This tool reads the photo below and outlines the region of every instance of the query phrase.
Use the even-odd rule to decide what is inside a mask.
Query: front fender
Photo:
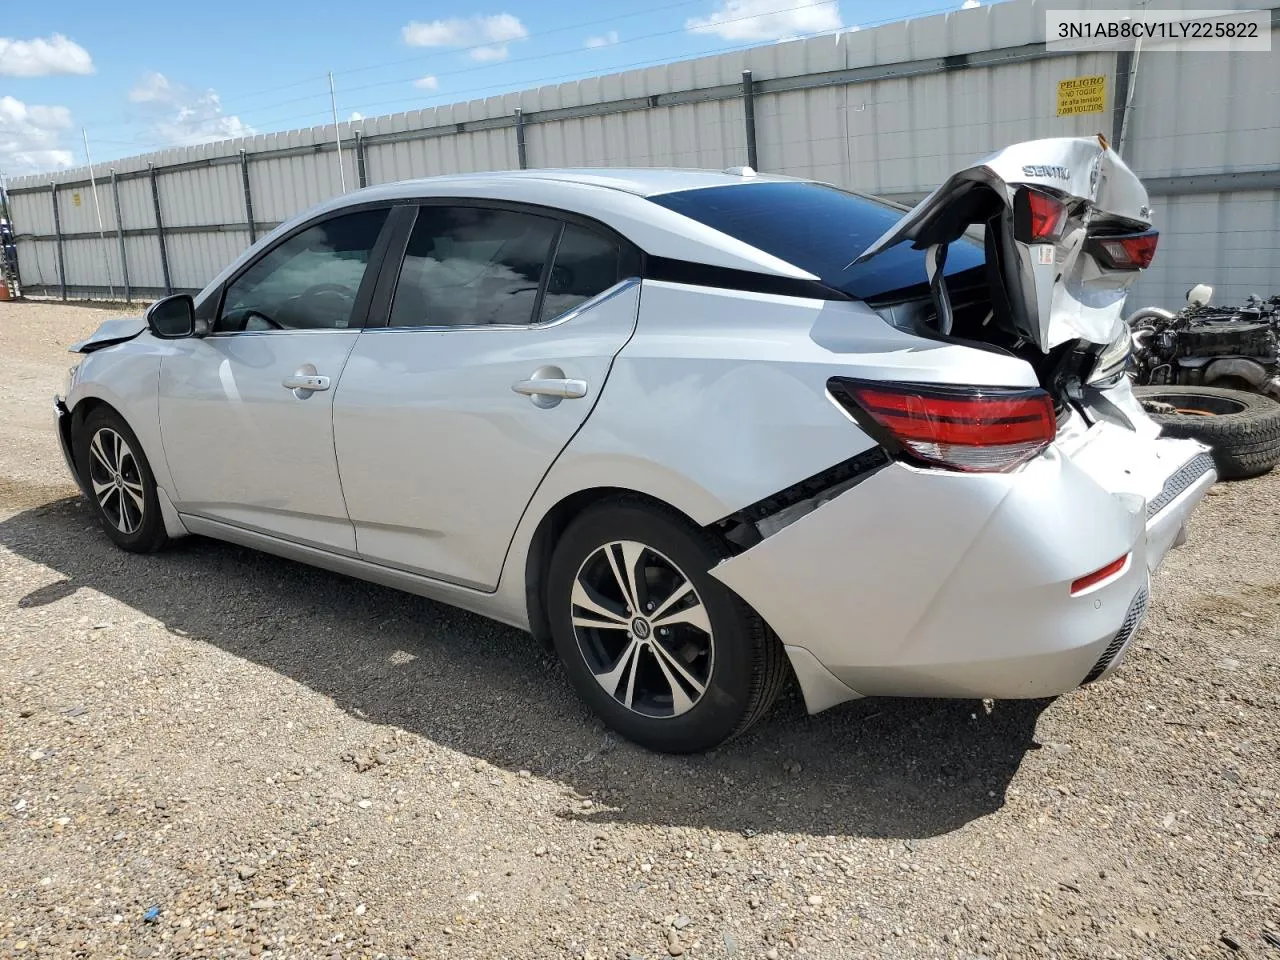
[[[166,346],[144,335],[139,338],[117,346],[101,349],[88,354],[80,366],[75,380],[65,400],[67,408],[73,415],[85,402],[98,401],[108,404],[121,415],[137,437],[159,487],[168,496],[173,490],[173,481],[165,458],[158,413],[158,387],[160,367]]]

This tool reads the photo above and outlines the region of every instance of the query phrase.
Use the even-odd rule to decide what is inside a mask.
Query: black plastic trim
[[[669,258],[645,255],[643,265],[643,277],[650,280],[747,292],[831,301],[852,301],[856,298],[816,280],[784,277]]]
[[[1167,478],[1160,493],[1149,501],[1146,510],[1148,519],[1152,518],[1206,473],[1215,468],[1212,456],[1208,453],[1201,453],[1194,457]]]
[[[1108,669],[1137,629],[1146,611],[1149,599],[1149,589],[1144,585],[1132,601],[1120,629],[1091,670],[1081,682],[1081,687],[1094,682]]]
[[[893,461],[889,454],[883,447],[875,446],[749,505],[711,525],[739,547],[746,548],[763,539],[756,528],[757,524],[792,506],[817,497],[827,490],[843,485],[852,486],[865,480]],[[744,530],[750,530],[750,535],[744,536]]]

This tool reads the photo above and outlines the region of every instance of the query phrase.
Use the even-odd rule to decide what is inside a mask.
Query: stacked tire
[[[1210,446],[1220,479],[1242,479],[1267,473],[1280,462],[1280,404],[1268,397],[1249,392],[1210,387],[1169,385],[1165,386],[1135,386],[1133,391],[1151,418],[1160,425],[1165,436],[1195,439]]]

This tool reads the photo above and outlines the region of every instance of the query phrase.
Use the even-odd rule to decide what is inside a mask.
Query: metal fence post
[[[527,156],[524,121],[522,109],[517,107],[514,112],[517,147],[518,164],[520,169],[527,169]]]
[[[1111,146],[1118,154],[1121,150],[1126,126],[1131,84],[1133,80],[1132,74],[1134,57],[1133,51],[1123,47],[1116,53],[1115,80],[1115,88],[1113,96]]]
[[[246,150],[240,149],[240,164],[245,208],[251,245],[256,242],[257,237],[249,175],[249,163]]]
[[[363,188],[367,186],[366,159],[365,154],[364,139],[361,132],[357,131],[355,134],[355,150],[357,167],[358,183],[359,187]]]
[[[155,221],[159,246],[165,291],[167,296],[172,293],[172,287],[165,235],[162,217],[156,170],[154,163],[148,163],[149,175],[154,208]]]
[[[61,299],[67,301],[67,291],[62,232],[61,227],[57,193],[57,184],[54,180],[50,184],[56,242],[56,250]]]
[[[743,70],[742,75],[742,93],[744,105],[744,120],[747,154],[747,165],[754,170],[758,169],[753,77],[751,70]]]
[[[115,168],[111,168],[110,173],[116,224],[116,233],[123,277],[124,293],[126,303],[132,303],[132,293],[129,275],[125,240],[121,212],[117,175]]]

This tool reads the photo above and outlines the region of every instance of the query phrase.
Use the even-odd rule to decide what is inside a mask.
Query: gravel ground
[[[1105,957],[1280,956],[1279,711],[1280,475],[1216,488],[1158,578],[1152,610],[1119,676],[1051,702],[859,701],[809,719],[793,694],[752,734],[715,753],[691,758],[656,757],[609,736],[577,703],[556,663],[522,634],[444,606],[212,541],[191,539],[153,557],[115,551],[74,496],[50,428],[48,402],[69,365],[62,346],[94,328],[104,312],[56,304],[0,304],[0,956],[525,957]]]

